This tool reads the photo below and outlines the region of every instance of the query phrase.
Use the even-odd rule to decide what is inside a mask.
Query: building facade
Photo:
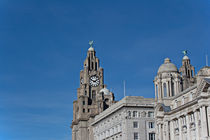
[[[210,67],[207,66],[198,71],[197,75],[195,75],[195,69],[190,63],[189,57],[185,55],[182,60],[182,67],[178,70],[176,66],[172,63],[171,63],[170,59],[166,58],[163,64],[159,67],[157,75],[154,80],[155,90],[155,99],[156,103],[155,108],[156,134],[156,140],[210,140]]]
[[[126,96],[121,100],[116,103],[95,117],[94,120],[91,125],[93,129],[94,140],[155,140],[154,108],[154,99],[149,98],[145,98],[138,96]]]
[[[93,140],[92,129],[90,125],[90,124],[96,115],[97,115],[106,109],[114,103],[114,94],[108,90],[104,84],[104,75],[103,68],[100,67],[99,59],[96,57],[96,53],[93,47],[92,48],[93,43],[92,41],[88,44],[90,44],[90,48],[88,49],[87,56],[84,62],[84,69],[80,71],[80,86],[77,90],[77,98],[78,99],[73,102],[73,118],[71,127],[72,129],[72,140]]]
[[[80,86],[77,90],[77,99],[73,103],[73,118],[71,127],[72,129],[72,140],[210,140],[210,67],[206,66],[201,69],[195,75],[195,68],[191,65],[189,57],[185,55],[182,60],[182,65],[179,69],[173,64],[169,58],[165,59],[163,64],[159,68],[154,80],[155,90],[155,99],[146,98],[140,97],[128,96],[117,102],[114,99],[114,94],[107,89],[104,83],[104,72],[100,65],[99,59],[96,57],[96,53],[92,45],[93,42],[90,42],[90,48],[88,49],[87,56],[84,62],[84,69],[80,71]]]

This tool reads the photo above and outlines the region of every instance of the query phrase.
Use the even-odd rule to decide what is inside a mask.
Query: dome
[[[164,60],[164,64],[161,65],[158,70],[158,73],[167,72],[178,72],[178,70],[176,66],[172,63],[171,62],[169,58],[167,58]]]
[[[189,60],[189,57],[185,55],[183,58],[183,60]]]
[[[101,89],[99,93],[103,93],[102,92],[106,95],[109,95],[110,92],[109,91],[107,88],[102,88],[104,89]]]
[[[208,66],[206,66],[202,68],[198,71],[197,76],[202,76],[206,77],[210,76],[210,67]]]
[[[87,50],[90,51],[94,51],[94,48],[92,46]]]

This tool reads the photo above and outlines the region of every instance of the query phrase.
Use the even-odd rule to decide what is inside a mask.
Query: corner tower
[[[114,103],[114,94],[109,91],[104,84],[104,75],[103,68],[100,67],[100,63],[98,58],[96,57],[96,53],[93,47],[93,41],[89,42],[90,47],[88,50],[86,59],[85,59],[83,67],[84,69],[80,71],[80,86],[77,90],[77,98],[78,99],[73,102],[73,118],[71,127],[72,129],[72,140],[91,140],[92,138],[92,131],[89,125],[91,123],[91,119]]]
[[[191,86],[195,83],[195,77],[194,79],[195,72],[195,68],[190,64],[190,60],[188,56],[186,55],[186,51],[183,52],[185,52],[184,55],[183,59],[182,60],[182,65],[180,69],[179,70],[180,74],[181,72],[182,78],[182,89],[180,90],[184,90]]]
[[[154,80],[155,90],[155,100],[159,102],[163,102],[164,100],[174,96],[180,92],[180,87],[181,77],[176,66],[173,64],[169,58],[167,58],[163,61],[165,62],[159,67],[157,75]]]

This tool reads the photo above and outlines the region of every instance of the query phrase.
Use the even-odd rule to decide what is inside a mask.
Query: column
[[[170,97],[170,93],[169,89],[168,85],[169,87],[168,82],[169,81],[166,81],[166,85],[167,97]]]
[[[178,120],[179,126],[179,140],[182,140],[182,131],[181,118],[179,116]]]
[[[190,133],[190,127],[189,114],[186,114],[186,118],[187,132],[187,139],[190,140],[192,139]]]
[[[170,138],[168,139],[173,140],[174,140],[174,136],[175,138],[174,133],[174,127],[173,120],[171,120],[170,123]]]
[[[162,86],[160,82],[158,84],[158,98],[161,99],[162,97],[161,92],[161,88]]]
[[[172,95],[172,90],[170,89],[172,89],[171,85],[171,81],[169,81],[169,89],[171,97]]]
[[[202,137],[205,138],[208,136],[207,127],[207,123],[206,112],[206,108],[207,107],[203,106],[200,108],[201,116],[201,132],[202,130],[201,134],[202,132]]]
[[[165,130],[166,135],[165,136],[165,140],[169,140],[170,139],[169,136],[169,122],[168,121],[164,124],[166,124],[166,129],[165,127],[166,132]]]
[[[158,140],[159,138],[159,134],[158,136],[159,132],[159,126],[156,121],[155,126],[155,140]]]
[[[157,99],[157,90],[156,87],[157,89],[157,84],[155,82],[155,102]]]
[[[164,121],[162,128],[163,126],[162,130],[163,134],[162,133],[163,139],[163,140],[167,140],[166,133],[166,123]]]
[[[208,106],[207,109],[207,115],[208,127],[208,134],[210,137],[210,106]]]
[[[178,94],[177,89],[177,83],[178,82],[174,81],[174,95],[177,95]]]
[[[175,91],[177,95],[179,93],[178,86],[178,81],[176,79],[176,86]]]
[[[72,131],[72,140],[76,140],[76,135],[75,131]]]
[[[199,140],[200,139],[199,130],[199,119],[198,115],[200,115],[198,113],[200,112],[196,111],[194,113],[195,119],[196,133],[196,140]]]
[[[161,125],[163,124],[158,124],[159,130],[159,134],[157,135],[159,135],[158,139],[161,140],[162,140],[162,130]]]

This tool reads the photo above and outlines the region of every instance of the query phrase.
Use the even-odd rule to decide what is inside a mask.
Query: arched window
[[[92,71],[94,68],[94,63],[92,61]]]
[[[164,97],[167,97],[167,92],[166,83],[163,84]]]
[[[95,69],[96,71],[98,66],[97,65],[97,61],[95,64]]]
[[[171,86],[172,96],[174,96],[174,82],[172,80]]]

